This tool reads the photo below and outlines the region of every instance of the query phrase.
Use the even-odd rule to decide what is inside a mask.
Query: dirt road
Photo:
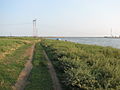
[[[58,79],[54,68],[52,64],[45,51],[43,51],[46,59],[48,60],[48,64],[49,72],[51,76],[53,82],[53,86],[54,90],[62,90],[61,86]]]
[[[32,60],[34,48],[35,45],[34,45],[25,53],[29,54],[29,60],[26,62],[25,67],[21,72],[19,76],[17,81],[13,87],[12,85],[13,90],[24,90],[24,88],[26,84],[27,79],[33,66],[32,65]]]

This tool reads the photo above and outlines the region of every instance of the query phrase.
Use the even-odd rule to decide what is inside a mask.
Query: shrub
[[[94,90],[105,90],[103,89],[111,90],[111,89],[115,90],[120,89],[120,77],[119,79],[120,73],[120,50],[113,48],[109,47],[105,47],[93,45],[78,44],[76,43],[62,41],[52,40],[47,40],[47,39],[42,41],[42,44],[47,53],[49,57],[52,61],[60,79],[61,83],[70,90],[77,90],[81,89]]]

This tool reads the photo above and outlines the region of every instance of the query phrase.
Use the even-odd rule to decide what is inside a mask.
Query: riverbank
[[[81,89],[90,90],[119,90],[120,88],[120,77],[119,79],[120,73],[120,50],[115,48],[98,46],[96,45],[91,45],[75,43],[67,41],[55,40],[36,38],[17,38],[13,37],[15,38],[0,38],[0,46],[1,44],[0,51],[1,55],[0,64],[0,89],[2,90],[6,89],[7,90],[12,90],[12,86],[14,86],[17,80],[19,75],[28,59],[29,58],[30,48],[33,44],[34,43],[36,43],[33,58],[33,62],[32,60],[33,67],[27,80],[25,90],[53,90],[57,87],[61,90],[77,90]],[[51,69],[52,71],[51,72],[49,68],[53,68]],[[49,59],[45,57],[47,57],[48,54]],[[53,76],[53,71],[55,71]],[[54,66],[55,70],[53,70]],[[56,77],[56,81],[54,78]],[[47,55],[45,53],[46,51]],[[57,78],[56,75],[57,73]]]
[[[43,40],[42,43],[42,45],[46,51],[53,64],[55,68],[60,81],[65,89],[65,90],[70,89],[68,90],[76,89],[74,90],[78,89],[97,90],[111,89],[116,90],[120,89],[120,77],[119,79],[120,73],[120,50],[113,48],[109,47],[105,47],[93,45],[88,45],[75,43],[63,41],[53,40]]]
[[[63,41],[69,41],[82,44],[96,45],[103,46],[110,46],[111,47],[120,49],[120,39],[118,38],[110,38],[96,37],[63,37],[65,38],[60,38],[59,39]],[[49,39],[57,40],[58,38],[48,38]]]

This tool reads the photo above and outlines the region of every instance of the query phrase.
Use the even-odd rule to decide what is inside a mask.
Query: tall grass
[[[114,48],[108,47],[104,47],[93,45],[78,44],[76,43],[62,41],[52,40],[44,40],[43,39],[42,44],[53,63],[55,67],[61,82],[67,89],[72,90],[86,89],[89,90],[119,90],[120,88],[120,50]]]

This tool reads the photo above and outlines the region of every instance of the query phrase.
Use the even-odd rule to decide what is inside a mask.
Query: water
[[[93,38],[87,37],[63,37],[65,38],[60,38],[61,40],[65,40],[78,43],[85,44],[95,45],[104,46],[110,46],[115,48],[119,48],[120,50],[120,38],[95,38],[91,37]],[[48,38],[51,39],[58,39],[56,38]]]

